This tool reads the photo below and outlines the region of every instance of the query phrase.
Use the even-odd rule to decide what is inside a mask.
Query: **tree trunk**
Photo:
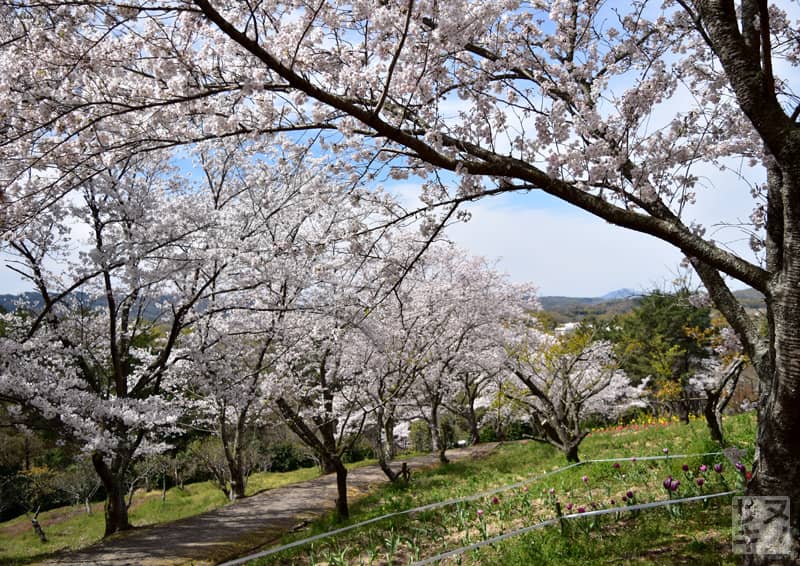
[[[335,459],[331,457],[327,454],[323,452],[324,453],[319,454],[320,460],[320,466],[324,474],[328,474],[335,473],[337,470]]]
[[[772,286],[767,301],[772,313],[774,338],[774,362],[772,375],[760,375],[762,388],[759,403],[755,466],[753,476],[747,487],[747,494],[755,496],[788,496],[792,531],[790,554],[784,558],[773,560],[766,557],[753,557],[752,564],[797,564],[800,560],[800,545],[798,541],[800,530],[800,445],[800,400],[800,321],[797,314],[800,310],[800,264],[793,262],[791,266],[785,266],[781,278]],[[783,257],[800,258],[800,233],[789,242],[795,247]],[[800,218],[793,218],[793,229],[800,228]]]
[[[107,495],[104,511],[105,515],[105,529],[104,536],[109,536],[117,532],[128,530],[133,528],[129,521],[128,514],[128,508],[125,498],[125,491],[120,480],[115,478],[109,483],[103,482]]]
[[[717,412],[716,408],[718,399],[715,397],[709,397],[706,402],[704,408],[704,415],[709,431],[712,440],[721,444],[723,443],[723,435],[720,420],[720,416]]]
[[[677,412],[679,419],[682,423],[687,424],[690,422],[689,417],[689,410],[687,402],[684,398],[680,398],[677,402],[676,406]]]
[[[230,484],[230,498],[232,501],[236,499],[244,498],[245,496],[246,480],[243,473],[241,465],[237,462],[229,462]]]
[[[476,414],[475,404],[478,394],[477,385],[475,388],[470,390],[467,406],[467,419],[470,431],[470,443],[474,445],[481,443],[480,437],[479,422],[477,412]]]
[[[471,413],[473,418],[469,418],[470,432],[470,443],[474,445],[480,443],[480,433],[477,420],[474,413]]]
[[[503,425],[499,416],[495,424],[495,440],[499,442],[504,442],[506,439],[506,429]]]
[[[395,421],[393,417],[390,417],[385,420],[383,427],[383,433],[385,436],[385,453],[388,460],[393,460],[396,454],[394,438],[394,427]]]
[[[569,463],[575,463],[579,462],[578,449],[578,445],[569,445],[562,450],[566,458]]]
[[[345,520],[349,518],[349,510],[347,498],[347,469],[338,457],[335,460],[335,467],[337,487],[337,492],[336,507],[338,518],[341,520]]]
[[[48,543],[47,539],[42,527],[38,520],[40,509],[37,508],[35,513],[30,519],[33,528],[39,539],[41,543]]]
[[[390,466],[385,457],[379,454],[379,465],[381,469],[388,479],[392,482],[398,481],[399,475],[392,470]]]
[[[446,450],[446,445],[442,444],[439,449],[438,452],[438,456],[440,463],[445,464],[449,464],[449,460],[445,454]]]
[[[446,456],[446,447],[438,425],[438,418],[436,420],[430,423],[431,439],[433,449],[438,455],[439,461],[443,464],[448,464],[449,460]]]
[[[393,427],[390,427],[388,423],[384,421],[384,415],[383,410],[379,408],[376,412],[378,434],[378,438],[376,444],[376,453],[380,468],[390,481],[394,482],[398,479],[398,475],[392,470],[389,464],[391,457],[388,450],[389,446],[393,445],[392,438],[388,435],[393,434]]]
[[[107,495],[105,506],[105,529],[104,536],[106,537],[117,532],[128,530],[133,528],[129,521],[128,510],[125,499],[125,490],[123,484],[123,478],[125,466],[115,461],[116,474],[109,468],[100,454],[94,453],[91,460],[100,478]]]

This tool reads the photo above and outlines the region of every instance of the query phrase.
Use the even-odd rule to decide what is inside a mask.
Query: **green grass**
[[[386,520],[291,551],[259,560],[257,564],[313,564],[318,561],[335,564],[405,563],[483,540],[484,534],[477,512],[481,508],[487,538],[556,516],[554,502],[558,500],[564,514],[567,502],[577,506],[610,507],[612,497],[619,505],[621,495],[631,488],[638,502],[667,498],[662,482],[668,474],[683,481],[677,496],[723,491],[740,483],[738,475],[723,457],[708,457],[661,461],[623,462],[619,470],[608,464],[587,464],[528,484],[528,491],[520,488],[500,493],[496,504],[489,498]],[[670,564],[674,563],[725,564],[737,561],[729,554],[731,510],[729,497],[678,508],[644,511],[633,517],[627,514],[611,515],[592,521],[581,519],[570,521],[564,535],[559,528],[547,528],[475,551],[446,563],[495,564],[561,564],[568,563],[611,564],[634,563]],[[506,443],[487,458],[475,461],[463,461],[415,474],[410,487],[386,485],[352,505],[350,523],[443,500],[469,496],[525,480],[566,465],[563,455],[545,444],[529,443]],[[583,459],[659,455],[666,447],[671,454],[700,453],[719,449],[710,441],[704,421],[698,420],[686,425],[676,424],[637,431],[592,433],[580,447]],[[729,443],[746,449],[745,464],[751,461],[756,418],[751,414],[725,419],[725,430]],[[284,543],[342,526],[331,516],[313,523],[307,531],[285,538]],[[724,463],[726,483],[716,473],[709,472],[703,491],[694,484],[700,464]],[[688,478],[681,468],[684,462],[691,468]]]
[[[742,561],[732,555],[730,549],[731,510],[729,497],[704,509],[701,504],[692,504],[683,508],[684,513],[679,519],[662,509],[648,511],[635,518],[625,517],[614,522],[590,528],[589,521],[581,519],[570,525],[570,530],[564,534],[556,527],[528,534],[464,555],[461,562],[488,565],[507,565],[530,564],[559,566],[565,564],[605,565],[610,564],[691,564],[699,566],[738,564]]]
[[[588,464],[531,484],[527,492],[520,489],[502,493],[496,506],[487,499],[385,521],[266,560],[260,564],[312,564],[314,559],[355,564],[394,560],[409,561],[483,539],[476,513],[478,508],[484,509],[488,537],[555,515],[547,491],[552,486],[561,505],[606,501],[634,487],[638,498],[663,499],[665,494],[660,484],[666,473],[680,478],[682,460],[666,463],[624,463],[618,472],[609,464]],[[673,564],[726,564],[736,561],[728,554],[730,535],[730,502],[717,500],[707,506],[689,506],[679,518],[664,510],[643,512],[637,517],[611,517],[593,524],[574,520],[567,536],[554,527],[507,540],[462,556],[461,563],[502,564],[559,564],[568,563],[609,564],[634,563]],[[505,443],[485,459],[458,462],[428,470],[415,470],[410,486],[386,485],[352,503],[350,523],[430,503],[477,494],[490,489],[509,485],[566,465],[563,456],[552,447],[532,442]],[[25,516],[0,524],[0,564],[24,564],[39,560],[60,549],[85,547],[100,539],[103,531],[102,503],[90,517],[80,508],[63,508],[42,513],[40,519],[51,543],[40,544]],[[699,420],[686,425],[677,424],[634,431],[592,433],[581,446],[581,458],[590,459],[660,454],[665,447],[673,454],[706,452],[718,449],[709,439],[704,421]],[[137,493],[131,513],[132,524],[139,526],[167,522],[213,509],[229,503],[210,482],[203,482],[169,490],[163,503],[159,492]],[[725,419],[725,433],[729,443],[747,449],[746,463],[751,462],[755,425],[753,413]],[[249,479],[248,494],[316,477],[320,472],[313,468],[284,473],[256,474]],[[331,515],[312,523],[308,529],[285,539],[294,540],[342,526]],[[713,463],[714,458],[688,460],[694,471],[700,463]],[[735,485],[735,474],[726,461],[728,483]],[[367,460],[347,467],[356,467],[373,463]],[[720,488],[710,477],[708,488]],[[589,486],[582,481],[582,475],[590,477]]]
[[[63,549],[80,549],[95,543],[101,539],[104,531],[103,503],[93,505],[93,515],[87,515],[82,505],[75,507],[63,507],[40,513],[39,517],[48,539],[47,543],[41,543],[35,535],[27,518],[22,516],[0,524],[0,564],[23,564],[42,559],[48,555]],[[166,500],[161,501],[161,491],[137,492],[134,496],[133,505],[130,511],[130,522],[137,527],[167,522],[195,515],[224,506],[229,503],[221,491],[210,482],[189,483],[183,488],[172,488],[167,491]],[[317,468],[305,468],[289,472],[277,473],[260,473],[252,475],[248,481],[247,495],[318,477],[320,472]]]

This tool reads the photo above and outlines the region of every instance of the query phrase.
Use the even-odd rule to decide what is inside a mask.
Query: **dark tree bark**
[[[349,518],[349,511],[347,493],[347,469],[338,457],[335,462],[335,466],[337,489],[336,507],[338,516],[341,520],[345,520]]]
[[[385,419],[385,410],[381,405],[375,412],[378,436],[375,446],[375,451],[380,468],[390,481],[395,482],[398,478],[398,474],[391,469],[390,462],[393,456],[393,423],[390,424],[390,420]]]
[[[565,455],[568,462],[572,463],[576,463],[580,461],[578,454],[579,445],[570,445],[565,447],[563,451]]]
[[[316,427],[319,437],[285,398],[277,398],[276,404],[290,429],[308,446],[316,452],[325,473],[336,473],[337,493],[336,508],[339,519],[344,520],[349,518],[349,513],[347,493],[347,470],[341,456],[350,448],[358,435],[353,436],[349,443],[337,443],[336,434],[336,423],[329,418],[324,422],[317,422]],[[358,430],[362,428],[366,415],[361,420]]]
[[[449,460],[446,455],[446,444],[440,428],[438,405],[431,407],[431,412],[429,424],[431,435],[432,448],[437,453],[440,463],[444,464],[448,464]]]
[[[41,525],[38,520],[40,510],[38,507],[35,513],[30,519],[31,524],[34,531],[39,539],[41,543],[48,543],[46,535]]]
[[[723,435],[721,425],[716,409],[716,402],[707,402],[704,406],[704,415],[712,441],[722,444],[723,442]]]
[[[125,499],[126,491],[124,485],[124,475],[127,468],[126,458],[118,456],[113,459],[110,468],[100,454],[94,453],[92,457],[92,462],[97,473],[100,478],[107,495],[105,507],[105,531],[104,536],[108,536],[117,532],[133,529],[129,521],[128,514],[128,507]]]
[[[470,430],[470,443],[474,445],[481,443],[480,434],[480,430],[478,424],[478,419],[474,407],[474,401],[472,401],[469,406],[469,413],[468,422]]]
[[[721,423],[721,414],[731,397],[736,387],[739,377],[744,366],[744,361],[741,359],[736,360],[727,367],[724,374],[717,385],[713,388],[706,391],[706,398],[703,408],[703,412],[709,431],[712,440],[721,444],[725,443]]]

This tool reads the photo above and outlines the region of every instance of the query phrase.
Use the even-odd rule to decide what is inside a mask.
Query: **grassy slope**
[[[345,536],[264,563],[297,564],[314,560],[330,563],[367,563],[389,559],[404,562],[482,539],[476,509],[484,510],[488,536],[554,516],[546,491],[553,487],[561,504],[587,505],[593,500],[602,505],[629,489],[635,489],[639,500],[665,498],[660,483],[667,472],[681,478],[681,459],[666,463],[625,463],[620,471],[607,464],[589,464],[529,485],[529,491],[516,490],[500,494],[498,505],[489,499],[378,523]],[[701,505],[689,506],[679,518],[666,511],[650,511],[633,518],[625,515],[593,525],[578,521],[566,537],[556,529],[547,529],[512,539],[463,556],[462,563],[501,564],[561,564],[568,562],[595,564],[642,563],[673,564],[695,562],[699,564],[724,564],[736,562],[730,555],[730,504],[719,500],[705,508]],[[563,456],[551,447],[531,442],[506,443],[487,459],[454,463],[442,468],[416,472],[409,487],[387,485],[352,505],[352,522],[433,502],[480,493],[488,489],[509,485],[564,465]],[[659,454],[666,447],[674,454],[703,452],[715,449],[701,420],[688,425],[674,424],[633,431],[592,433],[581,446],[581,458],[626,457]],[[23,517],[0,525],[0,563],[25,563],[64,547],[76,548],[94,543],[101,536],[103,519],[101,507],[90,517],[76,509],[70,519],[47,525],[50,515],[64,514],[65,508],[41,514],[50,543],[41,546]],[[210,483],[188,485],[184,491],[170,489],[163,504],[157,491],[139,496],[131,515],[133,524],[141,525],[177,519],[224,505],[225,499]],[[755,422],[753,414],[726,419],[725,425],[729,443],[749,449],[744,461],[751,461]],[[316,476],[314,469],[280,474],[267,474],[251,477],[250,490],[258,491]],[[308,530],[293,536],[298,539],[339,526],[330,516],[311,525]],[[702,461],[708,464],[722,459],[707,458],[688,461],[694,471]],[[713,492],[723,486],[709,473],[708,489]],[[733,487],[736,476],[725,461],[727,482]],[[684,477],[683,495],[689,495],[691,481]],[[587,484],[581,480],[584,474],[591,479]]]
[[[82,506],[58,508],[41,513],[39,518],[48,538],[48,543],[42,544],[35,535],[27,518],[23,516],[0,524],[0,564],[13,563],[23,563],[42,558],[60,549],[68,548],[75,549],[86,547],[101,539],[104,528],[103,504],[93,504],[93,515],[86,515]],[[170,521],[202,513],[229,504],[223,494],[210,481],[185,485],[185,489],[173,488],[168,491],[164,502],[159,491],[139,492],[135,494],[130,514],[132,525],[143,526]],[[247,490],[248,495],[289,484],[314,478],[320,474],[317,468],[307,468],[285,473],[263,473],[251,475]]]
[[[611,497],[619,504],[621,495],[630,489],[636,492],[637,502],[667,498],[661,483],[668,474],[682,480],[679,497],[701,493],[695,483],[700,463],[723,462],[725,482],[713,472],[706,474],[705,493],[736,486],[738,475],[723,456],[655,462],[624,462],[618,470],[610,464],[588,464],[529,484],[528,492],[519,488],[499,494],[497,504],[487,497],[477,501],[383,521],[289,553],[260,560],[257,564],[340,564],[405,563],[482,540],[483,536],[477,510],[481,508],[488,537],[555,516],[553,500],[558,499],[562,508],[568,503],[586,506],[610,507]],[[444,563],[483,564],[562,564],[567,563],[610,564],[645,563],[660,564],[725,564],[738,562],[730,553],[730,498],[682,507],[679,517],[667,510],[642,511],[636,518],[623,514],[592,522],[585,519],[570,522],[565,536],[556,528],[549,528],[499,543]],[[565,465],[562,455],[548,446],[534,443],[507,443],[485,460],[458,463],[416,474],[410,487],[386,486],[353,505],[352,522],[447,499],[468,496],[515,483]],[[580,447],[584,459],[656,455],[668,448],[672,454],[697,453],[717,450],[709,440],[704,421],[694,421],[690,425],[674,424],[633,431],[593,433]],[[743,462],[751,462],[755,420],[752,414],[726,419],[726,432],[731,443],[748,450]],[[340,526],[330,518],[315,523],[308,531],[285,539],[302,538]],[[691,467],[691,478],[680,467],[685,463]],[[556,494],[548,496],[551,486]]]

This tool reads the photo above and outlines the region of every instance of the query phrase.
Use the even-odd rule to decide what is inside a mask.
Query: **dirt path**
[[[196,565],[214,564],[244,555],[277,539],[284,533],[307,520],[315,518],[333,509],[336,496],[335,475],[327,475],[308,481],[266,491],[222,508],[200,515],[164,524],[141,528],[112,537],[81,551],[54,555],[41,565],[130,565],[143,566],[191,564]],[[350,501],[368,493],[370,486],[388,481],[377,465],[352,469],[347,476]],[[473,447],[448,451],[448,457],[453,460],[484,456],[494,448],[494,443]],[[435,454],[406,459],[412,469],[437,465]]]

